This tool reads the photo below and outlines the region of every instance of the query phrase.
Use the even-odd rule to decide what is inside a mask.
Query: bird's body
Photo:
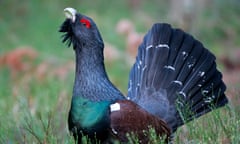
[[[151,128],[154,128],[155,132],[166,139],[167,142],[171,134],[171,131],[169,127],[166,122],[155,116],[149,113],[141,107],[135,103],[129,100],[120,100],[115,104],[111,106],[119,105],[118,106],[119,109],[116,109],[112,108],[110,116],[111,122],[110,120],[111,133],[118,139],[122,141],[120,142],[125,142],[129,141],[125,134],[130,134],[132,133],[139,138],[139,142],[143,144],[149,143],[149,137],[150,133],[149,132]]]
[[[60,32],[65,32],[63,42],[68,41],[69,47],[72,43],[76,56],[76,73],[71,106],[68,119],[69,129],[73,134],[79,144],[83,135],[87,135],[95,144],[96,139],[102,142],[108,142],[112,137],[124,142],[128,141],[126,134],[133,132],[138,136],[140,144],[149,142],[149,138],[145,133],[150,127],[154,128],[158,136],[166,136],[166,141],[168,141],[171,134],[175,132],[178,127],[212,110],[213,105],[217,108],[223,106],[228,102],[224,92],[226,88],[222,80],[222,75],[216,68],[215,57],[198,41],[191,36],[178,29],[173,29],[169,24],[154,24],[150,31],[146,34],[142,43],[139,47],[138,54],[134,65],[131,70],[129,78],[128,94],[126,98],[109,80],[105,70],[103,53],[104,45],[100,34],[96,25],[91,18],[85,16],[78,13],[73,8],[67,8],[68,17],[60,28]]]

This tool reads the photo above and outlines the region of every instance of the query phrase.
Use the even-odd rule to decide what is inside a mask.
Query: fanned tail
[[[166,24],[155,24],[149,32],[145,35],[143,43],[139,47],[139,49],[135,64],[132,68],[130,74],[128,90],[128,98],[135,102],[149,112],[157,116],[166,121],[171,128],[173,132],[181,125],[214,109],[225,105],[228,101],[224,93],[226,89],[226,87],[222,80],[222,76],[216,67],[215,56],[205,48],[200,42],[196,40],[190,35],[178,29],[172,29],[170,25]],[[186,110],[189,112],[186,114]]]

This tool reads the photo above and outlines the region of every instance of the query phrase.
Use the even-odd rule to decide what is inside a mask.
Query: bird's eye
[[[80,24],[81,22],[86,28],[90,28],[91,26],[91,22],[87,19],[83,18],[80,20]]]

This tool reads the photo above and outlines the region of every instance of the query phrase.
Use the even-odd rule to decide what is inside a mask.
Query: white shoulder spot
[[[110,110],[111,112],[115,111],[119,111],[120,109],[120,104],[119,103],[115,103],[110,105]]]

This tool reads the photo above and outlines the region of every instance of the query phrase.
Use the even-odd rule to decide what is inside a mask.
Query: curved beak
[[[67,8],[65,8],[64,11],[65,15],[67,18],[72,20],[72,22],[75,22],[76,18],[77,11],[73,8],[69,7]]]

